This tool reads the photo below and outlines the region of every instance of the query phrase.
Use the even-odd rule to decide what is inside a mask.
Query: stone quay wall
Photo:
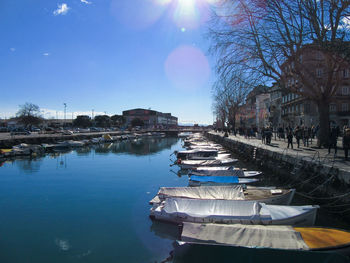
[[[313,156],[293,155],[281,150],[279,151],[258,145],[250,144],[231,137],[225,137],[221,134],[217,134],[208,132],[206,135],[209,139],[221,145],[232,152],[243,161],[252,162],[265,172],[272,174],[273,179],[271,183],[275,182],[279,182],[279,186],[296,188],[298,193],[307,198],[313,199],[316,203],[325,204],[332,203],[336,207],[341,207],[342,204],[349,204],[350,198],[350,170],[343,167],[339,167],[328,160],[321,158],[316,154]]]

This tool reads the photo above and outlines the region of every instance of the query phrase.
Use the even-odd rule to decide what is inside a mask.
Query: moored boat
[[[168,198],[159,205],[151,208],[150,215],[154,219],[176,223],[190,222],[197,223],[211,223],[234,224],[246,224],[277,225],[314,226],[318,206],[307,205],[303,206],[294,206],[272,205],[251,201],[221,200],[205,200],[195,199],[173,198]]]
[[[236,176],[242,178],[253,177],[258,176],[262,174],[262,172],[256,171],[247,171],[239,169],[232,169],[230,170],[209,170],[191,171],[190,170],[189,175],[206,176]]]
[[[179,162],[178,163],[181,168],[185,169],[189,169],[194,167],[203,166],[221,166],[219,165],[227,166],[231,165],[239,160],[236,159],[228,158],[224,159],[208,160],[179,160]]]
[[[288,250],[317,251],[325,251],[343,253],[341,254],[350,255],[350,232],[343,230],[319,227],[303,227],[281,226],[249,225],[236,224],[234,225],[212,224],[203,224],[184,222],[182,228],[181,241],[186,243],[197,244],[219,245],[240,247],[257,248],[267,248]]]
[[[212,185],[220,185],[241,184],[246,184],[253,183],[259,181],[259,179],[251,178],[240,178],[236,176],[204,176],[190,175],[189,185],[191,186]]]
[[[162,202],[169,198],[183,198],[192,199],[215,200],[230,200],[255,201],[262,202],[266,204],[289,205],[291,202],[295,193],[295,189],[269,189],[257,187],[244,188],[242,185],[233,185],[231,186],[211,186],[189,187],[161,187],[156,195],[150,202],[151,205],[158,205]]]

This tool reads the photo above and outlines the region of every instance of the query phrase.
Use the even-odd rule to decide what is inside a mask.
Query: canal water
[[[181,149],[181,141],[177,138],[166,138],[149,138],[131,142],[126,141],[77,149],[68,152],[54,153],[32,159],[18,159],[3,163],[0,169],[0,262],[18,263],[106,262],[160,262],[169,256],[169,252],[173,250],[174,240],[178,234],[177,226],[152,221],[149,217],[149,200],[157,193],[159,186],[188,186],[188,176],[177,176],[178,167],[170,167],[170,156],[173,151]]]

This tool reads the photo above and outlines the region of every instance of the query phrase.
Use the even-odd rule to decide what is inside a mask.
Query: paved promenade
[[[333,166],[341,170],[345,171],[350,172],[350,161],[345,161],[343,148],[338,148],[336,156],[334,153],[334,149],[331,149],[331,153],[328,155],[328,149],[324,148],[317,148],[317,141],[313,140],[309,142],[309,147],[304,147],[302,140],[300,142],[300,148],[298,148],[295,138],[293,138],[293,149],[287,148],[287,139],[284,140],[273,137],[270,145],[263,144],[261,139],[253,138],[255,137],[247,138],[239,135],[235,136],[230,134],[228,138],[247,144],[249,144],[259,148],[263,148],[278,153],[291,155],[297,157],[309,157],[318,160],[323,164]],[[220,132],[210,131],[211,134],[219,135],[223,137],[224,133]],[[339,139],[337,145],[338,147],[342,147],[341,139]]]

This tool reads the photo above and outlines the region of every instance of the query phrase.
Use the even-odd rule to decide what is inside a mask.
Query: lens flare
[[[127,27],[133,29],[143,29],[148,27],[154,24],[163,14],[167,9],[167,5],[171,2],[164,0],[138,0],[128,1],[112,0],[110,7],[111,12],[114,17],[122,24]]]
[[[210,74],[210,69],[208,61],[204,54],[198,49],[194,47],[190,46],[180,46],[171,53],[168,57],[165,63],[165,71],[167,76],[176,88],[187,90],[188,89],[193,90],[201,87],[206,84],[209,78]]]

